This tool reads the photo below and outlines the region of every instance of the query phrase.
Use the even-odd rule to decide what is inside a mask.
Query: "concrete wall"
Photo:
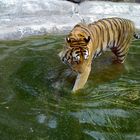
[[[130,19],[135,22],[136,27],[140,29],[140,4],[136,3],[118,3],[112,2],[90,1],[85,1],[79,4],[73,3],[69,1],[63,0],[0,0],[0,38],[1,40],[10,39],[20,39],[20,38],[32,35],[45,34],[49,33],[54,34],[54,33],[61,34],[65,34],[69,32],[73,27],[76,24],[82,21],[83,20],[88,23],[105,17],[114,17],[114,16],[126,18]]]

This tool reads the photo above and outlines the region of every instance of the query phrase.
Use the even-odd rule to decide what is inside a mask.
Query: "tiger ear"
[[[88,43],[89,43],[90,39],[91,39],[89,35],[88,38],[84,38],[85,42]]]
[[[72,42],[71,41],[69,37],[66,37],[67,44],[68,43]]]

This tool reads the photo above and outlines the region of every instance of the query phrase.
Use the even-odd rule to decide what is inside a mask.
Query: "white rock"
[[[87,22],[88,23],[106,17],[121,17],[131,19],[136,25],[136,27],[140,29],[140,6],[139,4],[131,3],[121,3],[92,1],[86,1],[80,4],[80,5],[64,0],[9,0],[0,0],[0,39],[19,39],[26,36],[33,35],[52,33],[52,34],[57,33],[61,33],[66,34],[72,29],[74,25],[82,21],[83,20]]]

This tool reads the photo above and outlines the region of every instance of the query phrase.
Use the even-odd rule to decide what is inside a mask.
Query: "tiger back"
[[[135,33],[135,28],[133,22],[129,20],[120,18],[105,18],[107,19],[102,19],[87,25],[85,24],[77,24],[72,30],[66,38],[66,46],[60,54],[61,60],[65,63],[69,65],[72,69],[78,73],[77,78],[75,82],[75,84],[73,88],[73,91],[83,88],[87,80],[91,70],[91,67],[92,59],[94,59],[108,49],[110,49],[114,53],[116,57],[116,61],[119,63],[124,63],[124,62],[126,58],[130,43]]]

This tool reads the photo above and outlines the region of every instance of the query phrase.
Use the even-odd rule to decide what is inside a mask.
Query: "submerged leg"
[[[86,83],[89,76],[91,70],[91,66],[87,66],[83,69],[85,70],[81,73],[78,73],[75,83],[73,88],[73,92],[74,92],[79,89],[83,88],[85,84]]]
[[[111,50],[116,56],[117,58],[113,61],[120,63],[124,63],[125,60],[129,49],[129,45],[124,46],[126,47],[115,47],[111,48]]]

